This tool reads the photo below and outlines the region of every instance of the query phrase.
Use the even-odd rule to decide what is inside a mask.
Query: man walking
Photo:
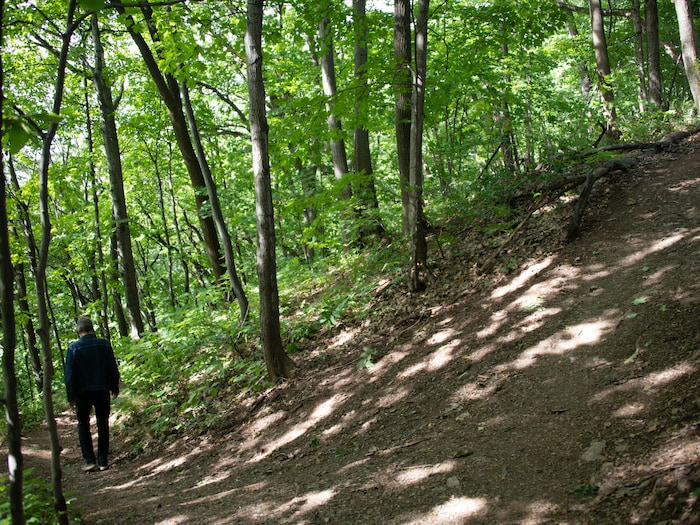
[[[92,321],[87,317],[81,317],[77,321],[78,340],[69,345],[66,357],[65,380],[68,402],[76,411],[78,423],[78,436],[82,454],[85,461],[84,471],[104,470],[108,469],[109,436],[110,391],[113,399],[119,395],[119,372],[110,341],[95,336]],[[90,416],[93,405],[95,409],[98,436],[97,458],[94,452],[90,426]]]

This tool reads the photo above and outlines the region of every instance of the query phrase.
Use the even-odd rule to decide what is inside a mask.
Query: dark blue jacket
[[[85,392],[92,391],[109,390],[115,395],[119,393],[119,372],[110,341],[90,333],[84,335],[78,340],[70,344],[67,352],[64,378],[67,392],[68,401],[72,403],[76,401],[76,396]]]

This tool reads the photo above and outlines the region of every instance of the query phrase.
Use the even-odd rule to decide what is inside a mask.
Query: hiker
[[[119,372],[111,344],[108,340],[96,337],[91,319],[87,317],[80,317],[77,321],[78,340],[70,344],[67,351],[65,367],[65,381],[68,403],[75,409],[78,422],[78,437],[85,464],[83,468],[84,472],[91,472],[97,469],[101,471],[108,469],[110,396],[115,399],[119,393]],[[98,435],[97,458],[94,452],[90,424],[91,409],[94,405]]]

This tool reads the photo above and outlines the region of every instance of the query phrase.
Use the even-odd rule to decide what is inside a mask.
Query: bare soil
[[[314,339],[293,357],[299,365],[298,376],[260,395],[232,405],[224,417],[202,435],[179,435],[167,447],[131,455],[128,432],[114,430],[112,468],[106,472],[83,474],[72,414],[59,417],[65,487],[87,524],[404,524],[597,524],[700,524],[700,203],[700,137],[694,136],[661,154],[644,157],[635,168],[597,182],[578,239],[566,245],[559,242],[572,208],[563,204],[537,214],[499,260],[500,269],[487,276],[474,271],[474,262],[488,257],[500,240],[485,241],[471,231],[464,231],[462,256],[442,254],[434,247],[436,280],[428,293],[411,298],[401,286],[378,283],[374,317],[359,325],[343,325]],[[37,428],[24,441],[25,465],[45,473],[49,467],[45,433]]]

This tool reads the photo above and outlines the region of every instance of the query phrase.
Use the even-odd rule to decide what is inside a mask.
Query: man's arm
[[[67,400],[71,405],[75,402],[73,394],[72,381],[72,369],[74,357],[74,349],[72,344],[68,348],[66,355],[66,360],[64,372],[64,381],[66,388]]]

